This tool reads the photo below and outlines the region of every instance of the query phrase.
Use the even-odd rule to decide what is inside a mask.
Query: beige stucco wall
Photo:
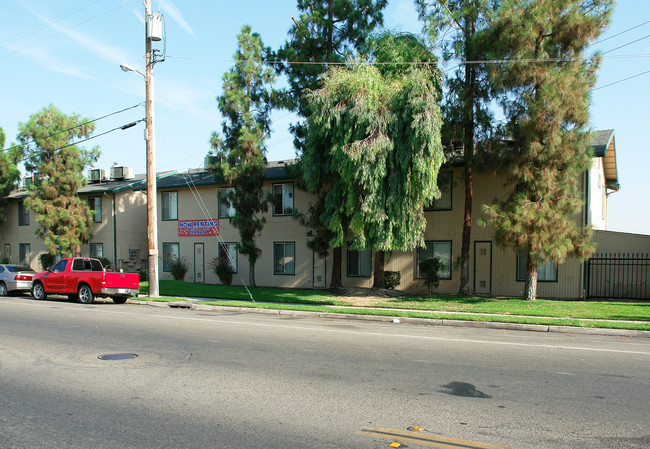
[[[45,246],[42,240],[35,235],[38,225],[33,212],[29,211],[29,225],[25,226],[18,226],[18,204],[21,201],[10,201],[5,209],[4,214],[7,218],[5,222],[0,225],[0,244],[2,245],[0,250],[3,257],[9,257],[11,263],[19,263],[19,244],[30,244],[30,265],[34,270],[41,270],[39,255],[45,252]],[[6,254],[9,249],[10,255]]]
[[[605,254],[650,254],[650,235],[637,234],[609,231],[598,230],[594,232],[594,241],[597,245],[596,249],[596,253]]]

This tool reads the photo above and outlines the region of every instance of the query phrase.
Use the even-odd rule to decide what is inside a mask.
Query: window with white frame
[[[167,191],[162,193],[162,221],[169,221],[178,220],[178,191]]]
[[[372,250],[368,249],[364,250],[347,250],[347,275],[350,277],[370,277],[372,270]]]
[[[180,252],[179,243],[175,242],[165,242],[162,244],[163,254],[163,272],[171,272],[173,262],[180,258]]]
[[[274,275],[295,275],[295,243],[291,242],[274,242]]]
[[[218,218],[230,218],[235,216],[234,198],[235,192],[235,187],[229,187],[225,188],[218,188]]]
[[[537,270],[538,282],[558,282],[558,267],[550,258],[537,263]],[[526,279],[528,252],[524,249],[518,251],[517,258],[517,281],[523,282]]]
[[[293,199],[294,187],[293,183],[283,183],[281,184],[273,184],[273,199],[274,197],[273,212],[273,216],[289,216],[293,215],[293,211],[294,203]]]
[[[18,225],[21,226],[28,226],[29,224],[29,210],[26,206],[25,208],[24,202],[19,202],[17,203],[18,209]]]
[[[96,223],[102,223],[102,201],[101,197],[97,196],[95,197],[88,197],[88,204],[89,208],[93,213],[93,221]]]
[[[438,279],[451,280],[451,267],[452,241],[425,241],[425,248],[418,248],[417,253],[417,274],[418,278],[424,277],[420,273],[419,262],[427,259],[438,258],[441,263],[438,273]]]
[[[230,265],[234,272],[237,273],[238,269],[237,252],[236,247],[236,243],[228,242],[219,243],[218,250],[218,255],[219,263],[224,264]]]
[[[447,211],[452,210],[452,186],[453,176],[451,170],[442,170],[438,176],[438,186],[441,193],[441,197],[437,199],[434,199],[431,205],[424,209],[428,211]]]
[[[90,243],[89,248],[90,257],[95,258],[99,258],[104,256],[103,253],[103,243]]]

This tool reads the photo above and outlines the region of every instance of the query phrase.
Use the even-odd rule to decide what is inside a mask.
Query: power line
[[[602,53],[604,55],[612,52],[619,49],[633,44],[645,39],[650,38],[650,35],[646,35],[646,36],[640,38],[622,45],[613,49],[607,51]]]
[[[623,31],[603,39],[597,41],[589,45],[596,45],[623,34],[640,27],[642,26],[650,23],[650,20],[649,20],[633,27],[627,29]]]
[[[121,110],[110,113],[98,118],[91,120],[85,122],[70,128],[50,134],[41,139],[48,139],[59,134],[71,131],[75,129],[80,128],[89,124],[121,113],[135,108],[144,104],[143,102],[137,104],[130,107],[125,108]],[[31,138],[30,141],[26,141],[24,145],[16,145],[12,147],[5,149],[5,151],[17,148],[21,148],[25,145],[28,145],[32,143],[37,143]]]
[[[592,89],[592,91],[598,90],[607,87],[626,81],[646,74],[650,73],[650,70],[643,72],[623,79],[595,88]]]

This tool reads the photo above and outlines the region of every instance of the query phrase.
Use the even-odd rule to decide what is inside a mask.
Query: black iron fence
[[[620,253],[596,254],[587,262],[587,298],[595,298],[638,299],[650,299],[650,254]]]

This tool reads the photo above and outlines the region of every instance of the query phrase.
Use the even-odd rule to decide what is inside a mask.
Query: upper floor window
[[[433,203],[424,209],[428,211],[433,211],[452,210],[452,183],[453,179],[451,170],[444,170],[439,172],[438,177],[438,186],[441,193],[441,197],[433,200]]]
[[[178,220],[178,195],[177,191],[167,191],[162,193],[162,220],[165,221]]]
[[[235,216],[234,199],[235,191],[235,187],[229,187],[225,188],[218,188],[218,218],[230,218]]]
[[[438,258],[441,263],[441,267],[439,268],[438,275],[439,279],[444,279],[448,280],[451,279],[451,241],[425,241],[425,248],[418,248],[417,253],[417,273],[418,277],[422,277],[420,273],[419,264],[420,261],[433,258]]]
[[[96,223],[102,223],[102,201],[101,197],[88,197],[88,204],[89,208],[93,213],[93,221]]]
[[[538,282],[558,282],[558,267],[550,258],[537,263],[537,278]],[[525,281],[527,269],[527,261],[528,255],[527,250],[523,249],[518,251],[517,260],[517,281]]]
[[[18,222],[19,226],[28,226],[29,224],[29,209],[25,207],[24,202],[18,202]]]
[[[372,269],[372,252],[369,248],[365,250],[347,250],[347,275],[350,277],[370,277]]]
[[[273,199],[274,197],[273,212],[273,216],[288,216],[293,215],[293,206],[294,204],[293,199],[294,187],[293,183],[284,183],[282,184],[273,184]]]

